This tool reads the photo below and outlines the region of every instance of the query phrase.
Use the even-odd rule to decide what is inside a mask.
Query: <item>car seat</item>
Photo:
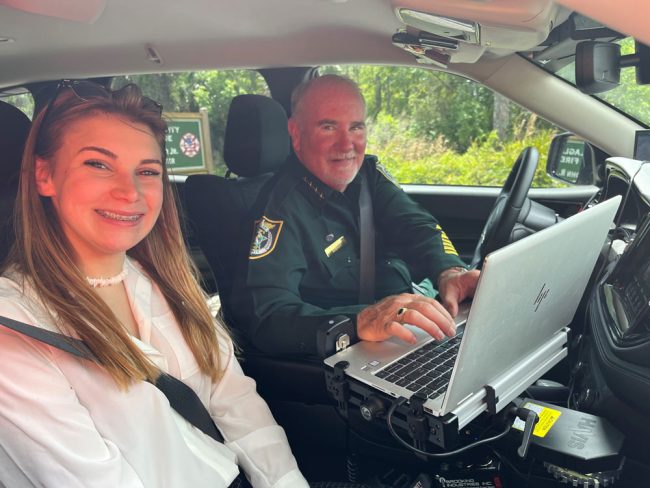
[[[248,94],[237,96],[232,100],[227,119],[224,146],[224,159],[228,168],[226,177],[203,174],[189,176],[185,183],[185,203],[189,223],[216,278],[224,318],[230,327],[236,341],[243,349],[242,366],[247,374],[256,379],[259,390],[267,400],[277,399],[320,404],[332,404],[333,400],[326,393],[323,369],[319,360],[299,359],[267,355],[258,351],[247,342],[239,331],[230,308],[230,297],[236,273],[247,257],[253,230],[251,212],[266,184],[285,162],[290,153],[290,140],[287,127],[287,116],[281,105],[269,97]]]
[[[13,225],[13,213],[18,187],[21,163],[23,151],[31,123],[28,117],[21,110],[6,102],[0,101],[0,263],[5,259],[15,237]]]
[[[227,119],[224,143],[224,159],[229,170],[225,177],[210,175],[191,175],[186,180],[184,197],[190,223],[202,250],[211,267],[216,279],[224,317],[228,323],[233,324],[233,315],[230,309],[229,299],[237,266],[247,256],[252,230],[246,219],[262,188],[276,170],[281,167],[289,155],[290,147],[286,113],[279,103],[265,95],[238,95],[232,100]]]

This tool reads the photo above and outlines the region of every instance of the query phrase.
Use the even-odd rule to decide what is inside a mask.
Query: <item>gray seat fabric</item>
[[[0,263],[4,260],[14,240],[13,219],[13,211],[18,188],[22,154],[31,123],[28,117],[20,110],[6,102],[0,101]]]

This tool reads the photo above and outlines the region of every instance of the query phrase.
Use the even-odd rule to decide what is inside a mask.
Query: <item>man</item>
[[[365,103],[357,85],[349,79],[333,75],[327,75],[302,84],[293,92],[292,113],[288,126],[295,154],[276,177],[265,208],[257,221],[246,272],[233,297],[241,323],[249,326],[249,337],[256,347],[270,353],[315,354],[317,331],[327,327],[328,319],[345,314],[355,323],[359,340],[380,341],[394,336],[411,343],[416,339],[405,323],[420,327],[437,339],[455,334],[453,317],[458,312],[458,303],[474,293],[479,271],[469,271],[434,218],[416,204],[387,176],[374,157],[365,157],[366,142]],[[376,303],[359,303],[360,265],[359,201],[361,181],[366,178],[372,199],[376,236]],[[436,284],[443,304],[429,297],[412,293],[412,284],[428,278]]]

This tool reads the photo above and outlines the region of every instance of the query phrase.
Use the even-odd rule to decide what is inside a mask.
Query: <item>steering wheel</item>
[[[533,147],[527,147],[520,153],[509,174],[489,215],[476,247],[472,261],[472,267],[480,268],[485,257],[491,252],[508,244],[512,232],[518,217],[523,206],[532,183],[539,158],[539,152]]]

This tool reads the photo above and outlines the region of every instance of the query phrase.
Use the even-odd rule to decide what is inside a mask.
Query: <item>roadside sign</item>
[[[577,182],[580,172],[584,162],[585,143],[582,141],[567,139],[561,150],[556,172],[558,176],[563,177],[574,182]]]
[[[208,118],[206,109],[201,109],[199,113],[164,112],[164,117],[168,124],[168,131],[166,137],[167,166],[171,174],[203,173],[213,171],[212,153]]]

